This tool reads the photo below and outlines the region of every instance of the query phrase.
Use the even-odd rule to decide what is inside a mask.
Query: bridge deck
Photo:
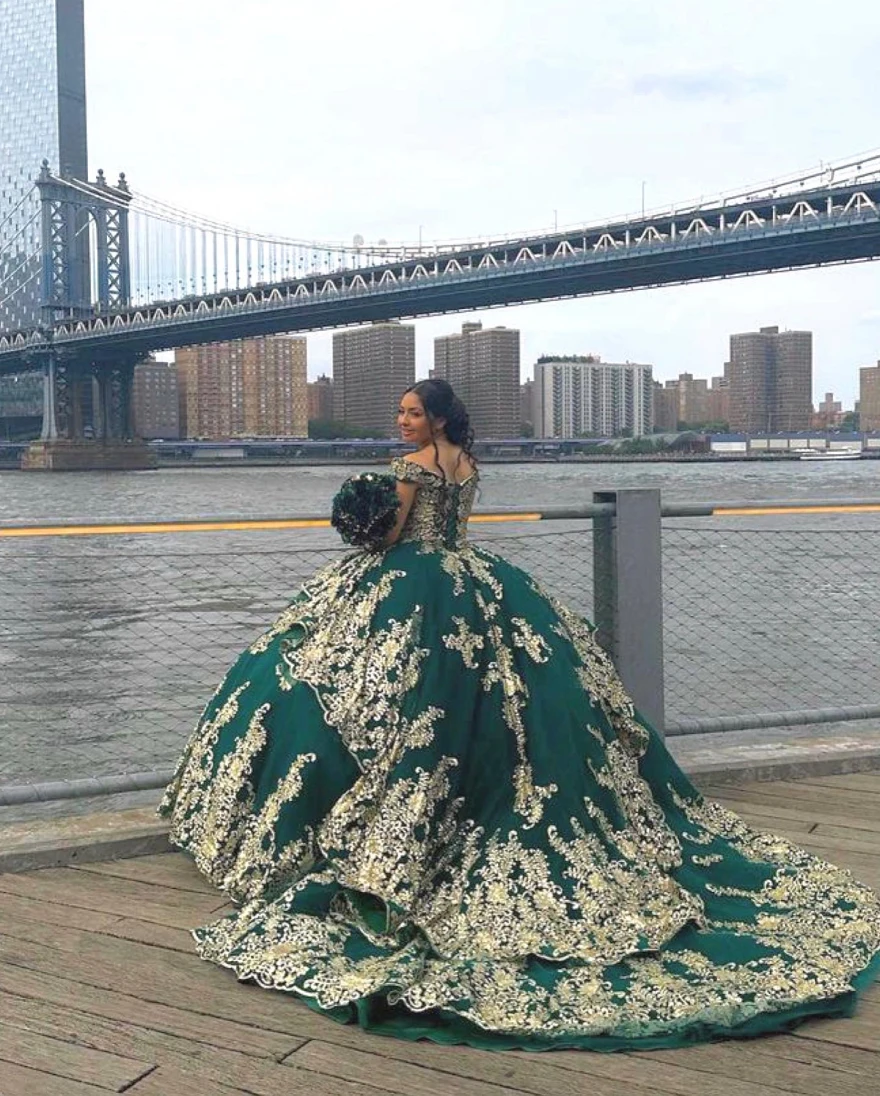
[[[237,1093],[372,1096],[400,1092],[412,1096],[499,1096],[503,1091],[551,1096],[561,1093],[620,1096],[773,1096],[778,1093],[845,1096],[875,1091],[880,1070],[880,983],[868,992],[857,1016],[851,1020],[811,1022],[791,1034],[670,1051],[620,1055],[562,1052],[539,1055],[479,1052],[372,1037],[322,1018],[289,997],[238,984],[232,975],[195,958],[186,928],[222,912],[222,902],[181,855],[160,855],[0,876],[0,1095],[10,1096],[98,1096],[103,1092],[127,1092],[137,1096],[206,1096]],[[864,881],[880,887],[880,772],[705,789],[759,827],[783,832],[816,853],[851,868]]]

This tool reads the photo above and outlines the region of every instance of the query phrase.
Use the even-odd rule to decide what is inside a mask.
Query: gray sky
[[[601,219],[640,210],[643,181],[648,209],[733,189],[880,147],[880,11],[875,0],[851,0],[836,7],[803,0],[248,0],[85,0],[91,171],[126,172],[134,189],[221,220],[284,236],[349,242],[357,232],[370,239],[425,240],[516,232]],[[770,324],[814,330],[814,396],[832,388],[849,406],[857,392],[859,367],[880,360],[880,262],[482,312],[478,319],[521,328],[524,378],[541,352],[598,353],[606,360],[650,361],[659,380],[686,370],[703,377],[722,372],[730,333]],[[434,336],[458,329],[460,316],[417,321],[418,373],[431,366]],[[330,368],[329,333],[309,336],[310,376]]]

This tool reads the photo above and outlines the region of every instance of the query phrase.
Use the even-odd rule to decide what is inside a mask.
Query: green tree
[[[716,433],[730,433],[729,425],[726,421],[720,420],[708,420],[704,422],[693,422],[679,421],[677,425],[677,429],[682,432],[688,431],[713,434]]]
[[[629,438],[618,445],[617,452],[624,454],[648,454],[665,451],[667,447],[665,442],[661,439],[648,436],[641,436],[634,438]]]
[[[310,419],[308,425],[308,435],[310,439],[319,440],[355,439],[375,437],[376,432],[362,429],[332,420],[320,419]]]

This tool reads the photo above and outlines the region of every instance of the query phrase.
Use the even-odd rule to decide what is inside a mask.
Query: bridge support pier
[[[43,366],[43,420],[40,441],[54,441],[58,436],[55,401],[56,395],[56,361],[54,353],[50,352]]]
[[[32,443],[22,456],[21,470],[42,471],[142,470],[156,467],[156,457],[143,440],[133,435],[131,406],[135,360],[110,363],[93,362],[79,358],[64,359],[51,349],[43,362],[44,384],[44,408],[43,427],[40,440]]]
[[[21,457],[21,469],[25,471],[128,471],[152,469],[156,467],[156,455],[142,439],[117,440],[60,438],[53,441],[37,441],[30,444]]]

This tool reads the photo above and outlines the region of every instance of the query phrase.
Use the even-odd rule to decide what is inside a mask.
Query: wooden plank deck
[[[418,1096],[497,1096],[504,1092],[552,1096],[775,1096],[781,1094],[860,1096],[880,1090],[880,984],[870,989],[854,1019],[810,1022],[791,1034],[670,1051],[609,1055],[583,1052],[493,1053],[404,1042],[369,1035],[318,1016],[294,998],[237,983],[232,975],[196,958],[186,929],[220,913],[225,905],[182,855],[166,854],[0,876],[0,1096],[95,1096],[112,1091],[142,1096],[210,1096],[216,1094],[381,1096],[382,1092]],[[864,881],[880,888],[880,772],[704,789],[759,827],[784,833],[817,854],[851,868]]]

